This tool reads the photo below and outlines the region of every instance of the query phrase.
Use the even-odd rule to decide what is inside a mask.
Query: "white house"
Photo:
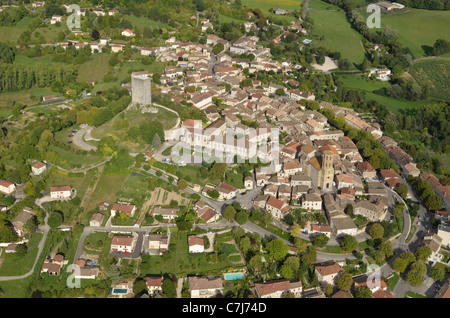
[[[16,188],[15,184],[14,183],[4,179],[0,179],[0,192],[1,192],[8,195],[14,192]]]
[[[189,235],[188,238],[189,253],[203,253],[204,251],[204,240],[201,238],[194,235]]]
[[[52,24],[56,24],[58,22],[62,22],[63,18],[62,16],[57,15],[53,15],[50,22]]]
[[[320,282],[325,285],[326,284],[330,284],[334,285],[335,281],[337,278],[344,270],[337,262],[331,262],[333,263],[329,263],[321,265],[315,265],[315,272],[317,275],[319,282]]]
[[[38,175],[44,172],[46,168],[46,164],[45,164],[41,162],[37,162],[31,166],[32,170],[32,174],[34,175]]]
[[[283,280],[265,282],[263,283],[255,283],[255,289],[256,293],[259,298],[283,298],[286,294],[290,293],[294,294],[295,298],[300,298],[302,291],[302,285],[301,281],[292,282],[286,279],[281,279]]]
[[[134,37],[135,35],[136,34],[132,31],[134,30],[126,29],[122,31],[121,34],[122,35],[128,37]]]
[[[248,176],[244,178],[244,185],[247,190],[251,190],[254,186],[254,182],[252,177],[250,176]]]
[[[218,277],[200,277],[194,276],[196,277],[189,277],[188,280],[189,284],[189,288],[191,292],[191,298],[209,298],[218,294],[222,292],[224,288],[222,283],[222,279]]]
[[[122,235],[116,235],[112,237],[111,246],[111,251],[115,252],[119,252],[130,253],[134,250],[135,241],[134,237],[130,235],[126,236]]]
[[[52,186],[50,189],[50,197],[53,199],[69,199],[71,195],[72,187],[71,189],[70,185],[67,185],[63,186]]]

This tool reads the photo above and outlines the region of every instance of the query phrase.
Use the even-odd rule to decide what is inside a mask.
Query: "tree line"
[[[60,81],[67,85],[67,84],[75,81],[78,73],[77,66],[56,64],[47,65],[40,63],[36,63],[38,64],[30,65],[0,64],[0,91],[6,92],[7,91],[18,91],[32,88],[33,86],[42,87],[49,87],[56,81]]]

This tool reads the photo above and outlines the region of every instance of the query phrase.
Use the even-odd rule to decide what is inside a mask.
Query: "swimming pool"
[[[113,293],[118,294],[126,294],[128,292],[127,289],[121,289],[115,288],[114,290],[113,288]]]
[[[242,273],[230,273],[228,274],[224,274],[225,280],[231,280],[240,279],[244,278],[244,274]]]

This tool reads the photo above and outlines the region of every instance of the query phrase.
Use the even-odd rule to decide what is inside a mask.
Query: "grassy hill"
[[[364,50],[361,42],[362,37],[356,30],[352,29],[350,24],[347,20],[343,11],[337,7],[318,0],[311,0],[309,5],[308,14],[314,21],[314,25],[312,35],[323,36],[323,40],[317,41],[313,40],[312,44],[318,46],[323,46],[333,51],[337,51],[341,53],[342,57],[348,58],[352,63],[361,63],[364,56]]]
[[[393,13],[382,13],[381,18],[381,28],[388,26],[397,31],[398,33],[399,40],[407,46],[411,51],[415,58],[423,57],[426,53],[426,46],[432,47],[437,39],[445,39],[450,42],[450,34],[448,30],[450,29],[450,11],[439,11],[415,9],[411,8],[405,11]],[[366,18],[369,14],[363,8],[359,12]]]

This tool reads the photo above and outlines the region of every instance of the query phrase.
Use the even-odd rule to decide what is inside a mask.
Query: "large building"
[[[151,79],[147,76],[139,74],[132,73],[131,77],[132,87],[132,104],[134,105],[138,104],[141,106],[149,106],[152,104],[151,99]]]

